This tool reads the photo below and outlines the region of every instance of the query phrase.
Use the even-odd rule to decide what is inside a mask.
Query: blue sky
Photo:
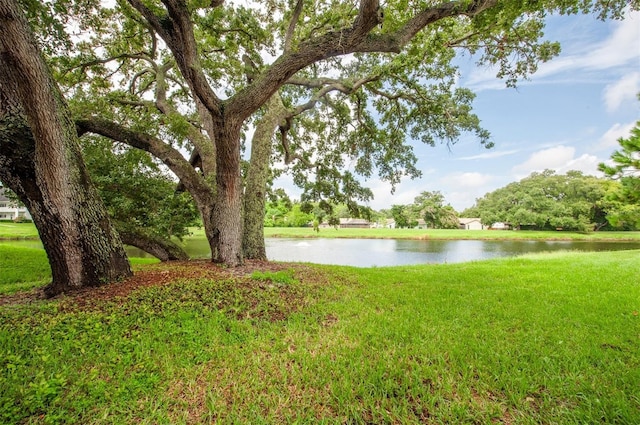
[[[459,84],[477,92],[474,108],[484,127],[490,131],[495,148],[487,150],[471,137],[463,138],[450,148],[443,145],[431,147],[417,143],[413,144],[423,175],[421,179],[407,180],[400,184],[392,196],[389,184],[372,179],[365,184],[373,190],[375,199],[368,204],[374,209],[390,208],[391,204],[409,204],[422,191],[441,191],[447,202],[459,211],[474,204],[476,198],[537,171],[549,168],[561,173],[575,169],[587,174],[600,175],[597,169],[598,163],[608,160],[611,153],[618,147],[617,138],[628,136],[632,127],[640,117],[640,102],[636,99],[640,88],[640,13],[634,12],[623,21],[602,22],[592,16],[550,17],[545,31],[547,39],[560,41],[562,48],[560,56],[545,64],[527,81],[520,82],[517,89],[507,88],[491,69],[478,68],[468,56],[460,58],[461,74]],[[285,179],[276,186],[283,186],[295,199],[296,193]]]

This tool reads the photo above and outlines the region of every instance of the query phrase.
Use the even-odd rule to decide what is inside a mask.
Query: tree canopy
[[[428,192],[424,191],[414,199],[414,203],[410,207],[416,217],[423,219],[429,228],[439,228],[454,229],[459,227],[459,222],[457,213],[451,205],[445,203],[445,199],[441,192],[437,191]]]
[[[484,225],[490,225],[496,222],[506,222],[517,228],[523,227],[539,229],[559,229],[585,231],[597,229],[607,225],[606,216],[606,203],[605,198],[611,186],[607,181],[591,176],[587,176],[578,171],[570,171],[560,176],[550,169],[542,172],[535,172],[518,182],[513,182],[478,199],[473,207],[465,211],[463,215],[480,217]]]
[[[148,153],[124,145],[113,146],[113,142],[97,137],[88,137],[83,140],[83,153],[88,169],[112,220],[124,243],[137,247],[163,260],[186,259],[189,257],[171,238],[180,239],[188,234],[188,227],[197,225],[199,215],[190,196],[183,192],[176,192],[176,182],[153,159]]]
[[[620,182],[619,190],[612,192],[609,199],[612,203],[611,210],[608,216],[610,222],[616,226],[629,229],[640,229],[640,121],[638,120],[629,137],[618,139],[621,149],[616,151],[611,155],[612,165],[602,163],[599,167],[606,175]]]

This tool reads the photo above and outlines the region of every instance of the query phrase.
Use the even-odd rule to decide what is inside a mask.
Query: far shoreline
[[[265,228],[265,237],[280,238],[339,238],[362,239],[396,239],[419,240],[467,240],[526,241],[530,240],[537,241],[591,241],[614,242],[640,242],[640,231],[617,231],[595,232],[543,231],[523,230],[471,230],[453,229],[449,230],[441,229],[375,229],[323,228],[317,233],[311,228]]]
[[[605,231],[583,232],[561,231],[513,230],[474,230],[452,229],[399,229],[377,228],[322,228],[317,232],[311,227],[264,227],[264,238],[282,238],[303,239],[322,238],[361,239],[393,239],[416,240],[458,240],[535,241],[579,241],[626,242],[640,242],[640,231]],[[19,228],[5,229],[0,228],[0,241],[4,242],[35,241],[39,240],[35,226],[31,223],[20,224]],[[191,227],[190,235],[185,238],[204,238],[204,229],[200,227]]]

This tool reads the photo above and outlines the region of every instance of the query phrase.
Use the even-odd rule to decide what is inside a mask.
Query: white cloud
[[[580,171],[585,174],[592,175],[597,175],[601,174],[597,171],[598,165],[601,161],[595,155],[584,154],[579,157],[574,159],[569,160],[565,165],[555,169],[560,174],[564,174],[569,171],[574,170]]]
[[[526,161],[513,167],[512,169],[515,179],[519,180],[530,175],[533,172],[540,172],[546,169],[553,170],[560,174],[573,170],[580,171],[585,174],[596,175],[600,175],[597,169],[599,163],[603,161],[596,156],[589,154],[583,154],[576,158],[576,148],[562,145],[551,148],[538,151],[531,154]]]
[[[274,189],[282,188],[287,194],[291,200],[299,200],[303,191],[294,184],[292,176],[289,174],[283,174],[278,179],[274,180],[273,185]]]
[[[480,189],[463,191],[453,192],[447,192],[445,195],[445,202],[450,204],[456,211],[461,212],[467,208],[472,207],[475,203],[476,199],[483,197],[485,194],[497,189],[492,187],[493,188]]]
[[[640,56],[640,52],[638,48],[638,41],[640,37],[640,12],[629,12],[624,20],[614,22],[615,28],[609,37],[600,43],[593,45],[587,45],[576,47],[574,53],[563,56],[541,65],[536,73],[536,77],[543,77],[567,71],[588,70],[600,70],[609,69],[636,62]]]
[[[486,193],[494,189],[495,177],[492,175],[475,172],[458,172],[448,174],[439,179],[440,186],[445,190],[442,191],[445,197],[445,201],[453,206],[457,211],[461,211],[468,207],[472,206],[477,198],[481,197]]]
[[[493,180],[493,176],[476,172],[460,172],[448,174],[439,179],[440,183],[455,191],[462,189],[473,189],[484,186]]]
[[[638,48],[638,40],[640,40],[640,12],[628,12],[625,19],[616,23],[616,27],[612,35],[593,51],[584,58],[583,62],[585,66],[598,69],[611,68],[630,63],[636,62],[640,56],[640,51]]]
[[[377,180],[371,184],[364,184],[369,186],[374,194],[374,199],[367,204],[375,210],[388,209],[395,204],[402,205],[411,204],[419,193],[429,189],[420,188],[422,183],[419,181],[405,181],[396,186],[396,190],[392,195],[391,190],[391,186],[389,183]]]
[[[513,167],[512,171],[519,176],[524,177],[535,171],[542,171],[546,169],[558,169],[573,159],[575,152],[575,148],[561,145],[554,147],[542,150],[532,153],[526,161]]]
[[[618,147],[618,139],[623,138],[627,138],[631,133],[631,131],[635,125],[635,121],[630,123],[624,124],[617,123],[607,130],[604,135],[600,138],[599,148],[603,149],[615,147]]]
[[[603,95],[608,112],[614,112],[623,104],[628,101],[634,101],[638,92],[640,92],[640,72],[634,72],[626,75],[615,83],[606,86]]]
[[[464,85],[473,89],[474,91],[479,92],[485,90],[500,90],[506,88],[505,81],[496,78],[497,69],[493,67],[484,67],[480,68],[476,67],[477,68],[471,68],[471,72],[465,82]]]
[[[490,159],[497,158],[514,154],[520,151],[518,150],[510,150],[506,151],[494,151],[486,153],[471,156],[461,157],[457,160],[467,160],[486,159]]]

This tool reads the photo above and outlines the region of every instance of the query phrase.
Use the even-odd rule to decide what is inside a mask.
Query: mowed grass
[[[0,306],[0,423],[157,424],[229,423],[426,424],[475,423],[533,424],[640,423],[640,297],[638,251],[607,253],[556,253],[472,263],[365,269],[296,265],[285,271],[254,273],[250,278],[231,277],[225,280],[184,279],[168,285],[138,290],[125,298],[77,305],[67,299]],[[157,272],[171,265],[152,265]]]
[[[504,231],[441,229],[364,229],[322,228],[318,233],[310,227],[298,228],[288,227],[276,228],[268,227],[263,230],[266,237],[315,238],[360,238],[383,239],[432,239],[441,240],[445,239],[502,240],[516,239],[537,240],[574,240],[595,241],[599,240],[620,241],[640,241],[640,231],[603,231],[584,233],[580,232],[558,231]],[[39,239],[38,233],[33,223],[22,223],[0,222],[0,239]],[[200,227],[190,227],[191,237],[204,238],[204,229]]]
[[[50,282],[51,278],[51,272],[45,251],[41,249],[33,248],[15,247],[8,245],[0,244],[0,294],[12,293],[17,291],[30,289],[38,286],[42,286]]]
[[[33,223],[20,223],[8,222],[0,221],[0,239],[38,239],[39,237],[38,231]]]
[[[42,249],[17,246],[13,246],[9,243],[2,243],[0,246],[0,295],[13,293],[43,286],[51,282],[51,271],[45,251]],[[129,258],[134,268],[140,265],[157,263],[159,261],[154,258]]]

